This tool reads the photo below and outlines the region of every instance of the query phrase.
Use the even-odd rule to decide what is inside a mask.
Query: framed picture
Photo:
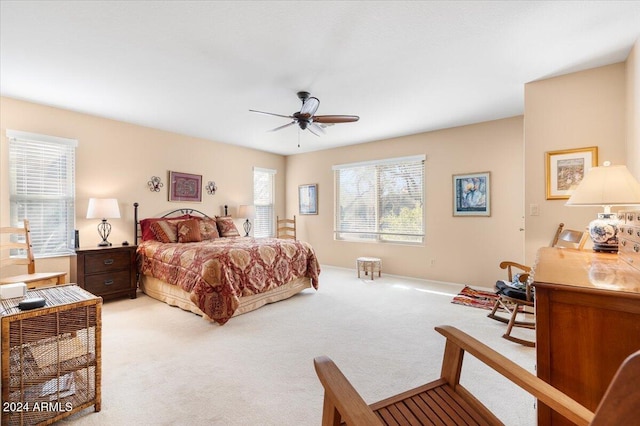
[[[318,214],[318,201],[317,184],[308,184],[304,185],[299,185],[299,214],[304,215],[313,215]]]
[[[459,174],[453,175],[453,216],[491,216],[490,201],[490,172],[477,172],[479,173]]]
[[[198,175],[172,171],[169,171],[169,201],[178,202],[202,202],[202,176]]]
[[[584,176],[592,167],[596,167],[598,163],[598,150],[597,146],[591,147],[545,152],[546,188],[546,199],[569,199],[573,191],[582,180]]]

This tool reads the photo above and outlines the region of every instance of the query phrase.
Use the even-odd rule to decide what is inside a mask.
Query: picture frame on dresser
[[[582,180],[584,176],[592,167],[596,167],[598,163],[598,146],[592,146],[588,147],[545,152],[545,176],[546,200],[561,199],[569,199],[574,190]]]

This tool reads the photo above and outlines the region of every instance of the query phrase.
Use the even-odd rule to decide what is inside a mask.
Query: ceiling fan
[[[255,110],[249,110],[253,112],[291,119],[290,123],[275,128],[270,131],[276,131],[297,124],[301,130],[307,129],[316,136],[320,136],[320,133],[325,133],[324,127],[338,123],[345,123],[359,121],[359,116],[349,115],[314,115],[318,108],[320,103],[319,99],[315,97],[311,97],[309,92],[301,91],[296,94],[302,102],[301,110],[290,115],[285,115]]]

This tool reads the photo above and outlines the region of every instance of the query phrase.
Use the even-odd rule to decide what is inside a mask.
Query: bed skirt
[[[189,311],[209,320],[212,320],[194,304],[190,298],[190,294],[178,286],[169,284],[157,278],[144,275],[140,276],[140,288],[142,292],[151,297],[172,306],[176,306],[184,310]],[[255,310],[267,304],[277,302],[291,297],[307,288],[312,287],[310,278],[302,277],[291,281],[281,286],[264,293],[242,297],[240,299],[240,304],[233,314],[233,317]]]

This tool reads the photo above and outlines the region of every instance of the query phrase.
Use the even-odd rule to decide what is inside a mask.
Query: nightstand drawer
[[[98,273],[110,271],[126,270],[130,269],[131,262],[130,251],[110,251],[105,253],[101,253],[89,254],[84,256],[84,270],[86,274]]]
[[[131,284],[131,277],[129,269],[123,271],[103,273],[86,276],[84,286],[86,290],[94,294],[101,294],[116,291],[129,289]]]

